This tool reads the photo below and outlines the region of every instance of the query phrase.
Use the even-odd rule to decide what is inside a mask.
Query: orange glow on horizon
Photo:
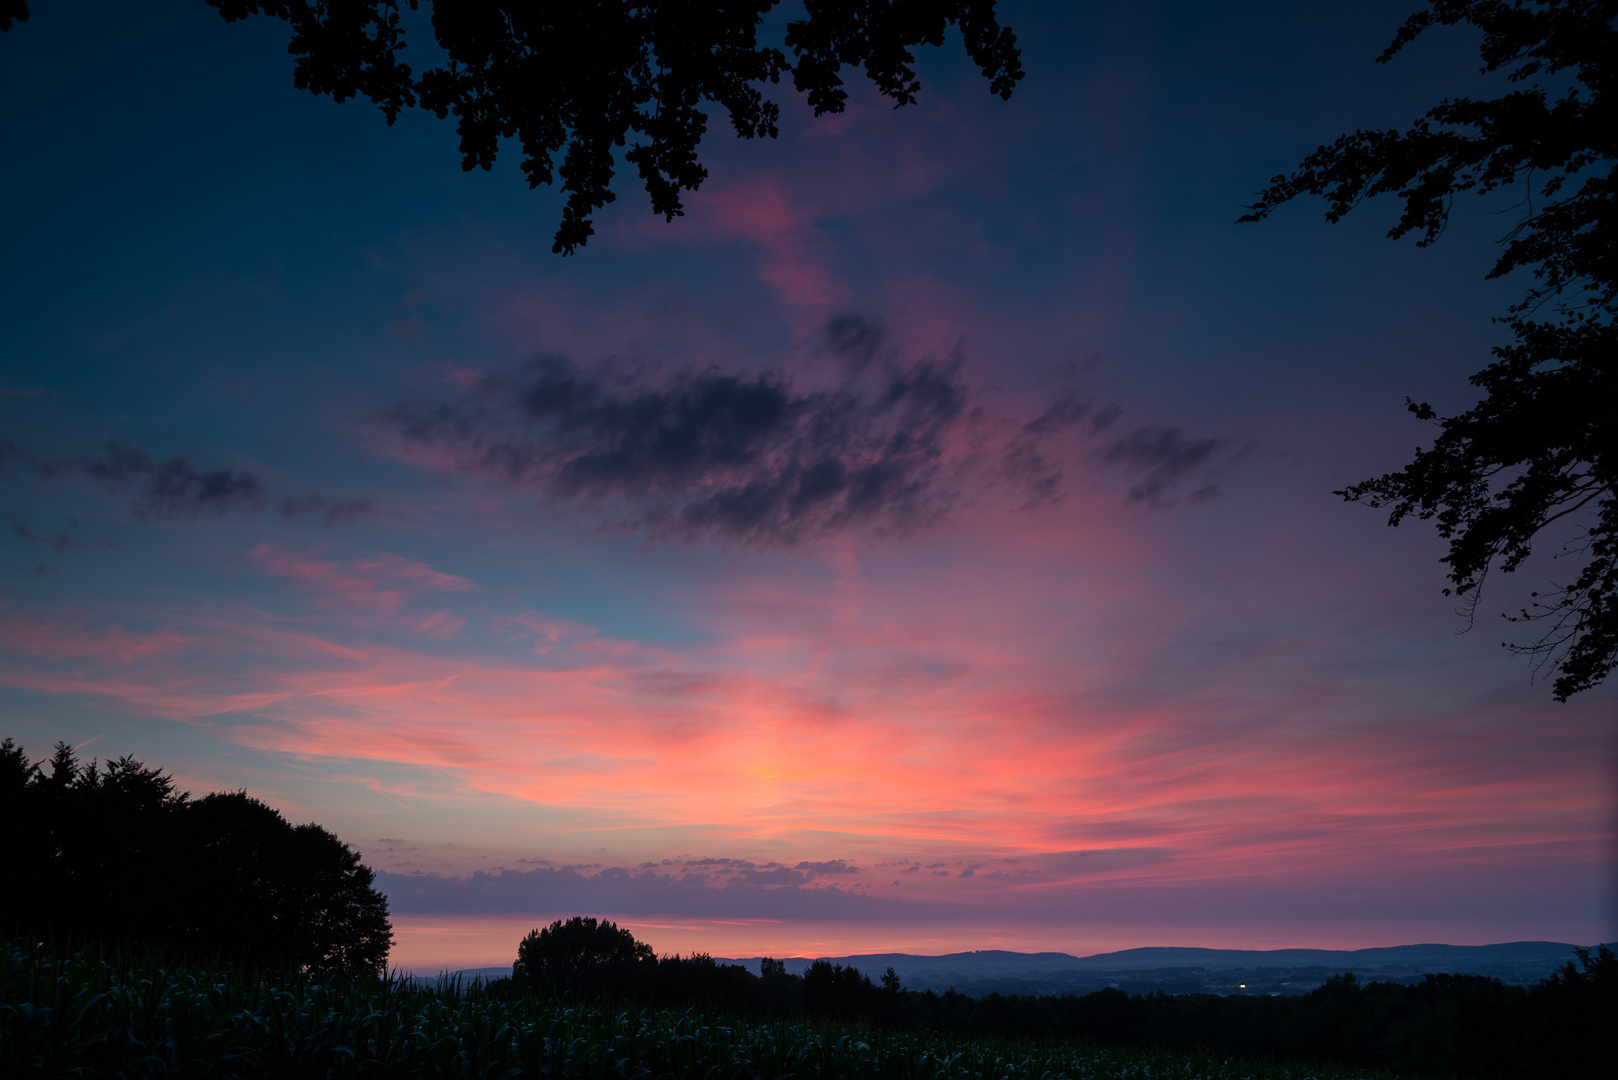
[[[177,610],[159,633],[79,612],[39,621],[0,610],[0,680],[39,694],[92,694],[373,794],[372,809],[342,819],[256,781],[253,786],[295,816],[322,816],[388,873],[464,876],[507,867],[502,904],[528,903],[519,870],[579,865],[567,888],[605,890],[604,872],[641,875],[638,911],[659,910],[658,890],[747,888],[804,887],[799,904],[933,904],[902,937],[911,949],[985,947],[981,920],[962,936],[947,928],[967,910],[1005,917],[1009,938],[1064,950],[1059,912],[1084,898],[1115,923],[1142,889],[1183,896],[1211,887],[1229,912],[1241,911],[1237,882],[1264,896],[1306,881],[1347,897],[1366,879],[1464,883],[1473,872],[1590,875],[1603,857],[1603,761],[1595,754],[1570,762],[1546,733],[1480,701],[1408,723],[1369,687],[1351,700],[1329,679],[1261,684],[1249,669],[1227,668],[1187,693],[1158,690],[1139,634],[1181,633],[1173,620],[1128,635],[1114,632],[1127,590],[1089,589],[1082,575],[1053,596],[1067,554],[1038,542],[975,536],[1008,549],[993,572],[884,576],[877,559],[834,548],[814,575],[713,591],[688,620],[705,632],[681,643],[636,641],[538,611],[489,610],[489,591],[470,579],[387,554],[347,561],[255,548],[253,564],[298,588],[289,611],[240,606]],[[804,950],[831,941],[878,941],[863,931],[738,930],[700,919],[668,931],[682,948]],[[1558,739],[1599,741],[1600,710],[1575,705],[1558,713]],[[471,932],[422,922],[400,955],[430,966],[433,937]],[[1265,667],[1291,670],[1298,644],[1266,644]],[[850,867],[827,876],[796,868],[832,859]],[[1072,938],[1095,950],[1124,939],[1114,936]],[[479,850],[449,848],[475,834]]]

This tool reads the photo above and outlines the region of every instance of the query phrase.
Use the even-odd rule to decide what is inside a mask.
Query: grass
[[[1098,1049],[1084,1045],[953,1039],[922,1032],[892,1031],[829,1022],[728,1018],[693,1010],[665,1010],[512,996],[482,984],[435,986],[397,977],[326,981],[290,974],[277,977],[140,956],[88,951],[62,956],[0,944],[0,1076],[348,1078],[440,1077],[473,1080],[525,1077],[587,1080],[611,1078],[892,1080],[1357,1080],[1379,1074],[1143,1050]]]

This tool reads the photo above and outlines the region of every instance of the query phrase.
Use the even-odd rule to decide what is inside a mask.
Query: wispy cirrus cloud
[[[118,625],[88,625],[80,618],[70,616],[46,617],[9,611],[0,605],[0,646],[20,654],[43,658],[48,661],[71,663],[93,661],[124,666],[151,660],[162,654],[175,654],[196,643],[191,635],[173,630],[134,630]]]
[[[1129,502],[1142,502],[1155,506],[1165,505],[1178,485],[1187,478],[1204,475],[1217,458],[1229,448],[1230,440],[1224,438],[1188,436],[1180,427],[1148,426],[1134,429],[1095,453],[1106,464],[1121,468],[1140,478],[1129,490]],[[1221,492],[1215,484],[1205,483],[1190,493],[1190,499],[1197,500],[1218,496]]]
[[[279,507],[279,515],[284,518],[316,518],[327,528],[342,524],[350,524],[375,512],[377,505],[374,499],[362,496],[332,496],[319,493],[309,493],[302,495],[283,497]]]
[[[775,289],[786,304],[819,309],[848,302],[849,289],[834,279],[827,265],[826,240],[816,231],[813,211],[795,199],[791,186],[778,177],[764,176],[718,189],[697,191],[690,198],[686,216],[690,221],[688,236],[707,241],[739,240],[756,245],[760,252],[758,276]]]
[[[386,616],[394,615],[408,602],[431,594],[476,591],[477,585],[464,577],[439,571],[422,562],[387,553],[346,561],[321,558],[317,555],[264,542],[249,553],[263,571],[294,582],[306,590],[318,605],[346,612],[357,612]],[[423,628],[438,631],[465,624],[462,620],[443,612],[429,617]]]

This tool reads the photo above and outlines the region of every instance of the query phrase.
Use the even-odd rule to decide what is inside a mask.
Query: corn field
[[[1147,1050],[1100,1050],[1080,1045],[1039,1045],[951,1039],[929,1034],[806,1021],[729,1019],[693,1010],[660,1010],[514,996],[482,984],[427,986],[398,977],[325,981],[290,975],[278,979],[157,959],[85,952],[59,957],[8,944],[0,947],[0,1075],[69,1077],[462,1078],[466,1080],[530,1077],[576,1080],[786,1078],[935,1080],[1351,1080],[1371,1073],[1233,1061]]]

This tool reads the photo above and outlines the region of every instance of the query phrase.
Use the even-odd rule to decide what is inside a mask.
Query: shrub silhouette
[[[564,922],[558,919],[545,928],[532,930],[520,941],[512,979],[540,991],[591,996],[606,992],[627,994],[644,985],[657,960],[650,946],[636,940],[630,932],[611,922],[590,917],[573,917]]]

